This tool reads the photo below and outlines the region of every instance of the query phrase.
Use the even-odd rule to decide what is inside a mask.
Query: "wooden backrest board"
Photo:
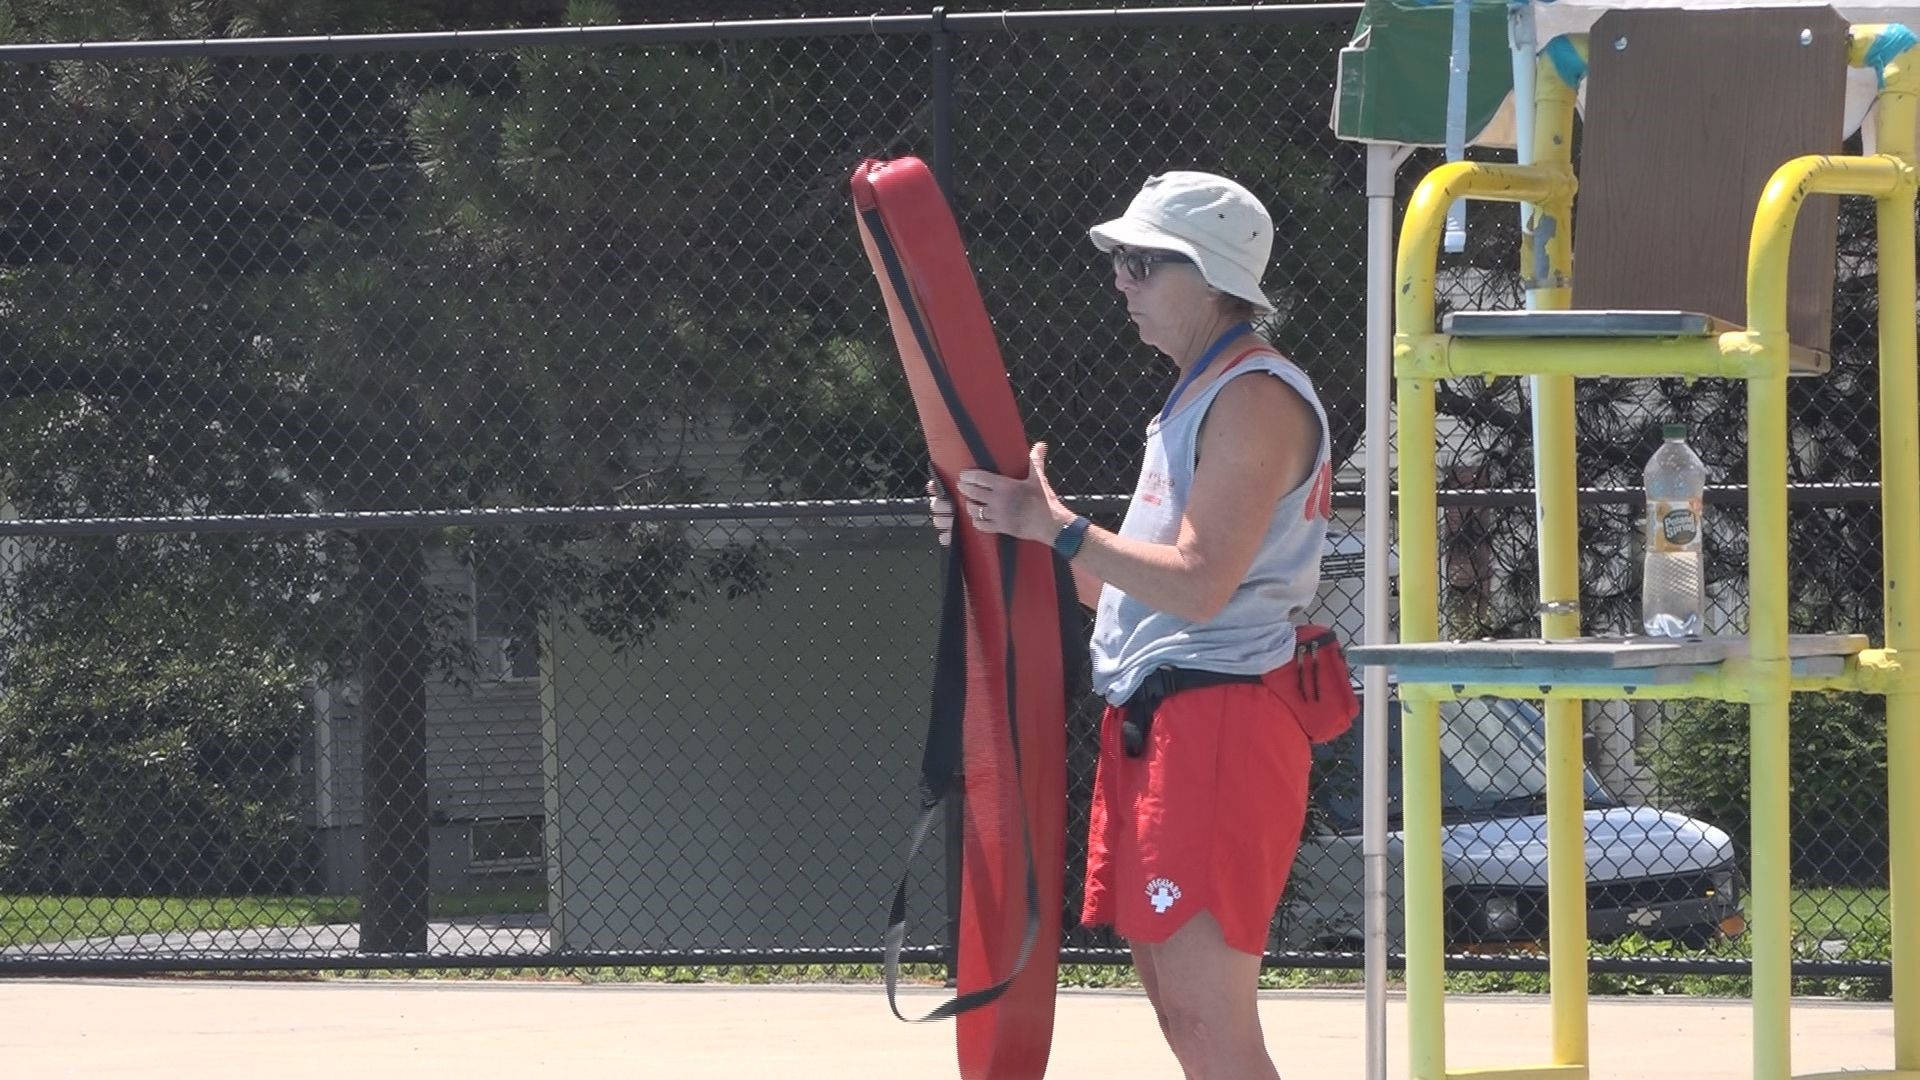
[[[1745,325],[1745,271],[1753,218],[1761,191],[1776,167],[1799,155],[1841,151],[1849,24],[1829,6],[1714,10],[1629,9],[1606,12],[1593,26],[1574,228],[1573,305],[1585,309],[1685,309]],[[1792,245],[1789,281],[1789,332],[1795,345],[1830,352],[1837,208],[1832,196],[1811,198],[1801,212]]]

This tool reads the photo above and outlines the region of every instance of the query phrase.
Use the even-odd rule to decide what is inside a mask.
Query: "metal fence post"
[[[952,33],[946,28],[946,10],[943,5],[932,8],[930,72],[931,80],[931,168],[951,206],[954,200],[953,169],[953,94],[951,59]],[[947,985],[956,985],[962,894],[962,863],[964,832],[964,785],[956,783],[946,801],[944,836],[947,916],[944,946]]]
[[[932,9],[930,76],[932,80],[931,105],[932,171],[951,204],[955,195],[953,176],[953,113],[952,34],[946,27],[946,7],[938,5]]]

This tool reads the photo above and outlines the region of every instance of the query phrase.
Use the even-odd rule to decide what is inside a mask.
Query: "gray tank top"
[[[1165,665],[1233,674],[1260,674],[1293,660],[1296,614],[1311,603],[1318,588],[1321,553],[1329,522],[1331,485],[1330,446],[1326,414],[1305,373],[1275,353],[1263,350],[1247,355],[1163,421],[1156,419],[1148,425],[1143,468],[1119,535],[1148,543],[1169,544],[1176,540],[1193,482],[1201,426],[1217,395],[1231,380],[1262,372],[1281,378],[1311,405],[1321,427],[1316,463],[1307,480],[1283,496],[1273,512],[1264,539],[1247,574],[1219,614],[1203,623],[1152,610],[1109,584],[1102,590],[1090,647],[1094,690],[1113,704],[1123,704],[1149,672]]]

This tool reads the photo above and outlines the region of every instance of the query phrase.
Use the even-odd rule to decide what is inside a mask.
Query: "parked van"
[[[1547,865],[1543,717],[1526,701],[1486,699],[1445,704],[1441,737],[1442,861],[1448,943],[1455,948],[1543,941],[1545,937]],[[1584,769],[1588,936],[1599,942],[1635,933],[1696,944],[1743,929],[1732,841],[1724,830],[1681,814],[1624,802],[1608,792],[1591,772]],[[1360,724],[1346,736],[1317,748],[1308,824],[1282,911],[1282,936],[1287,949],[1351,949],[1364,937]],[[1404,897],[1400,795],[1399,709],[1397,701],[1389,705],[1388,887],[1390,950],[1402,948]]]
[[[1443,704],[1441,747],[1442,855],[1447,940],[1453,948],[1500,947],[1543,940],[1546,932],[1545,718],[1530,702],[1506,699],[1481,699]],[[1583,770],[1589,936],[1598,942],[1634,933],[1695,943],[1744,930],[1733,844],[1725,830],[1681,814],[1615,798],[1590,770]],[[1361,772],[1364,719],[1343,737],[1316,748],[1307,827],[1279,919],[1283,948],[1355,950],[1364,938]],[[1330,537],[1318,610],[1310,617],[1336,627],[1344,642],[1359,642],[1361,553],[1356,535]],[[1388,893],[1390,950],[1404,947],[1399,701],[1388,703]]]

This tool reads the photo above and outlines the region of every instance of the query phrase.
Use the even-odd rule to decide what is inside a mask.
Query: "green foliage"
[[[1619,959],[1651,962],[1649,967],[1628,972],[1593,971],[1588,975],[1589,992],[1598,995],[1645,996],[1675,995],[1744,998],[1752,993],[1752,979],[1744,975],[1662,974],[1656,965],[1661,961],[1712,960],[1749,961],[1752,955],[1746,939],[1722,940],[1703,948],[1685,948],[1671,940],[1646,938],[1637,934],[1608,943],[1592,945],[1589,955],[1594,959]],[[1514,992],[1541,994],[1549,991],[1547,972],[1529,971],[1451,971],[1446,978],[1449,993]],[[1890,1001],[1891,989],[1888,980],[1868,977],[1802,976],[1791,981],[1794,995],[1835,997],[1853,1000]],[[1884,938],[1864,941],[1836,957],[1840,960],[1885,963],[1891,958],[1890,944]],[[1796,942],[1796,959],[1834,960],[1834,955],[1810,952],[1803,942]]]
[[[1054,486],[1066,493],[1130,492],[1138,468],[1144,422],[1172,385],[1166,360],[1141,344],[1124,318],[1109,266],[1087,242],[1087,227],[1120,213],[1148,175],[1173,169],[1202,168],[1229,173],[1259,195],[1275,218],[1275,246],[1266,283],[1280,312],[1264,325],[1274,342],[1314,378],[1331,422],[1336,462],[1353,450],[1363,426],[1364,232],[1360,150],[1333,139],[1319,102],[1346,29],[1332,25],[1280,35],[1228,29],[1183,28],[1146,35],[1105,30],[961,42],[955,158],[956,213],[1033,437],[1048,439]],[[1248,101],[1248,70],[1259,70],[1258,102]],[[1008,116],[1009,98],[1032,116]]]
[[[16,65],[0,96],[14,123],[0,133],[0,179],[15,242],[0,281],[0,496],[22,517],[262,514],[479,506],[650,504],[703,498],[711,481],[688,457],[713,432],[738,427],[768,485],[818,494],[859,462],[869,493],[901,489],[919,465],[892,357],[830,328],[845,299],[822,307],[766,272],[765,249],[713,258],[753,179],[660,163],[748,159],[786,127],[814,77],[798,45],[773,58],[790,78],[763,78],[722,49],[581,50]],[[370,643],[389,639],[363,546],[339,536],[283,533],[148,543],[57,541],[14,547],[0,585],[10,599],[0,777],[8,798],[1,862],[19,887],[194,891],[284,886],[304,873],[287,764],[304,731],[295,691],[315,674],[349,680]],[[755,593],[780,563],[762,538],[698,546],[679,525],[494,529],[426,541],[499,568],[512,626],[554,611],[627,648],[642,643],[694,596]],[[422,5],[152,8],[13,4],[6,8],[16,37],[196,37],[294,30],[324,9],[351,30],[409,22]],[[418,589],[431,635],[423,663],[458,679],[469,661],[465,595]],[[842,210],[795,186],[793,206],[849,235]],[[253,787],[216,775],[218,751],[259,768]],[[573,22],[608,22],[612,5],[578,3]],[[77,616],[106,602],[114,621],[96,626]],[[780,452],[801,431],[810,454]]]
[[[1888,857],[1884,703],[1877,697],[1828,693],[1794,695],[1791,717],[1791,775],[1790,815],[1793,823],[1793,874],[1797,883],[1809,886],[1884,883]],[[1688,701],[1671,703],[1649,759],[1662,790],[1671,793],[1680,809],[1720,825],[1734,836],[1744,859],[1751,814],[1748,801],[1750,748],[1746,706],[1729,702]]]
[[[184,600],[163,581],[150,580],[73,616],[60,634],[46,634],[12,650],[0,699],[0,890],[148,895],[283,891],[306,884],[312,864],[298,828],[298,755],[307,719],[302,690],[309,674],[285,652],[261,654],[233,642],[221,624],[181,625],[170,609]],[[241,619],[261,612],[233,611]]]

